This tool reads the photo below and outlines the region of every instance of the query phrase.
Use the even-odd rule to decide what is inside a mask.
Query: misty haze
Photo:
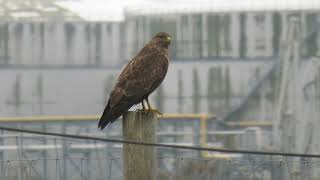
[[[155,128],[155,142],[163,144],[261,152],[296,153],[301,155],[288,156],[284,154],[234,153],[155,147],[155,171],[153,175],[157,180],[234,179],[282,179],[319,179],[320,137],[320,108],[320,3],[316,0],[269,1],[191,0],[121,0],[117,2],[92,0],[0,0],[0,180],[49,179],[105,179],[114,180],[127,179],[125,157],[122,144],[89,140],[31,134],[4,130],[2,127],[115,139],[124,139],[121,117],[102,131],[98,130],[98,123],[119,75],[127,63],[159,32],[166,32],[172,36],[169,51],[169,69],[163,82],[150,96],[150,103],[164,114],[157,117]],[[129,110],[142,109],[138,103]]]

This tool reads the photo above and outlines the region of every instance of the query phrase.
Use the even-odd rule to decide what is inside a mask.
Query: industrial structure
[[[50,21],[55,20],[53,21],[62,20],[81,20],[82,18],[70,11],[62,7],[55,3],[51,0],[0,0],[0,17],[1,21]]]
[[[0,125],[7,125],[15,127],[26,127],[44,131],[55,130],[64,133],[78,133],[95,136],[120,138],[121,134],[115,130],[121,125],[115,123],[104,132],[97,133],[96,124],[97,117],[83,115],[101,113],[108,95],[114,84],[116,75],[121,69],[157,31],[167,31],[174,37],[170,53],[171,61],[168,76],[152,98],[163,113],[180,113],[176,116],[164,116],[158,125],[158,142],[167,143],[238,149],[247,149],[318,154],[320,151],[318,139],[320,135],[316,130],[320,126],[318,117],[319,95],[320,16],[319,11],[320,7],[319,2],[300,1],[299,6],[292,2],[287,7],[261,2],[249,5],[246,0],[239,9],[237,2],[226,7],[219,4],[212,5],[203,3],[193,8],[186,6],[173,6],[165,11],[161,5],[144,10],[136,6],[130,6],[125,9],[123,19],[115,21],[84,21],[82,17],[75,15],[67,8],[48,0],[45,10],[52,12],[54,8],[63,17],[41,13],[41,18],[31,18],[27,20],[17,17],[14,10],[7,9],[2,17],[7,20],[0,23],[0,93],[0,115],[14,118],[0,118]],[[3,131],[0,137],[1,158],[16,157],[23,159],[59,157],[67,157],[57,163],[62,170],[55,168],[59,177],[70,177],[65,170],[79,171],[81,166],[89,167],[91,163],[104,168],[110,164],[93,163],[85,160],[94,158],[91,154],[104,153],[105,157],[116,159],[120,146],[90,142],[71,142],[67,139],[61,139],[30,136],[26,134],[13,134]],[[308,176],[320,177],[317,167],[306,170],[303,164],[293,166],[292,174],[298,174],[303,179]],[[212,154],[204,152],[196,154],[183,154],[207,159],[221,157],[235,159],[242,157]],[[290,179],[290,173],[285,175],[283,171],[270,170],[271,166],[258,171],[271,173],[270,177],[282,177],[279,179]],[[44,176],[53,165],[42,160],[36,169],[43,168],[38,174]],[[163,166],[174,167],[176,161],[163,162]],[[47,118],[18,118],[24,116],[54,116]],[[0,172],[6,172],[6,161],[2,161]],[[161,156],[174,155],[172,151],[161,151]],[[32,6],[33,11],[39,11],[34,4],[28,3],[20,7]],[[85,177],[89,179],[94,175],[87,171]],[[25,170],[18,169],[20,180]],[[77,162],[72,161],[73,155],[81,160]],[[187,113],[202,114],[208,115],[182,115]],[[11,1],[3,1],[2,4],[10,4]],[[304,159],[294,159],[302,163]],[[77,117],[65,117],[77,114]]]

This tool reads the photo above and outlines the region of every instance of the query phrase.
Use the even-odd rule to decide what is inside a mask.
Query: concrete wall
[[[0,25],[0,64],[36,66],[114,66],[121,62],[121,50],[120,45],[121,41],[120,28],[121,24],[117,23],[97,23],[75,22],[70,23],[56,22],[36,23],[38,22],[2,22]]]
[[[110,69],[94,68],[69,68],[59,69],[55,68],[39,69],[25,69],[15,68],[13,69],[0,69],[0,80],[1,84],[0,89],[0,116],[24,116],[45,114],[46,115],[65,115],[98,114],[102,112],[108,98],[108,95],[113,87],[116,78],[120,72],[121,68]],[[165,113],[204,113],[208,112],[213,113],[224,111],[247,93],[250,88],[250,82],[254,81],[253,75],[258,68],[267,67],[270,63],[259,61],[253,61],[249,64],[244,61],[221,61],[213,62],[207,61],[200,64],[191,62],[172,62],[169,68],[168,74],[161,87],[157,92],[152,95],[152,104],[157,106]]]

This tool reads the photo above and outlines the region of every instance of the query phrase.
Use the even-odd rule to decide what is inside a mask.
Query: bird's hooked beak
[[[171,37],[169,36],[168,35],[165,41],[166,41],[169,45],[171,41]]]

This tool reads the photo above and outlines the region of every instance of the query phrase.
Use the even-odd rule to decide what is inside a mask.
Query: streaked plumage
[[[137,56],[132,59],[126,66],[121,73],[112,92],[111,92],[109,100],[101,118],[98,127],[102,130],[106,125],[115,121],[124,113],[134,105],[141,102],[144,108],[143,100],[147,100],[148,105],[150,110],[151,108],[148,101],[148,97],[161,83],[165,77],[169,65],[168,50],[171,40],[170,36],[167,33],[161,32],[156,34],[148,44],[139,52]]]

